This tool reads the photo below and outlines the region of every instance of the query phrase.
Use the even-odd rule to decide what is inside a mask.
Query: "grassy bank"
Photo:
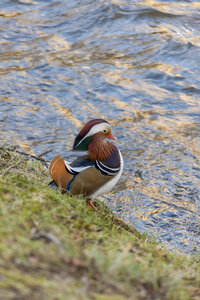
[[[31,161],[7,148],[0,150],[0,299],[38,299],[48,300],[55,299],[93,299],[97,300],[146,299],[200,299],[200,269],[196,258],[174,253],[170,253],[143,235],[117,221],[102,203],[97,202],[98,209],[96,213],[85,206],[83,199],[74,199],[51,189],[47,185],[50,179],[47,172],[38,160]]]

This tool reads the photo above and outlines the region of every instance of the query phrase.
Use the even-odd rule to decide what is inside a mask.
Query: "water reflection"
[[[199,1],[132,1],[117,0],[75,1],[9,1],[0,4],[1,26],[0,72],[1,76],[0,99],[0,127],[6,137],[27,151],[39,154],[49,151],[45,156],[49,160],[53,155],[60,154],[68,158],[73,156],[70,151],[75,136],[84,122],[91,118],[100,117],[110,121],[118,139],[118,145],[124,156],[125,168],[121,181],[112,193],[103,198],[116,214],[142,231],[152,234],[160,239],[169,247],[181,249],[187,252],[200,248],[199,214],[200,202],[200,102],[200,71]]]

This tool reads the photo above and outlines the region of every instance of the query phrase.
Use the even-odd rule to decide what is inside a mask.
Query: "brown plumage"
[[[55,156],[52,160],[49,167],[49,172],[51,175],[54,181],[57,185],[62,190],[62,194],[66,192],[66,187],[68,183],[74,176],[68,173],[66,170],[65,166],[64,159],[59,156]]]
[[[112,144],[107,141],[106,140],[104,135],[100,132],[101,133],[96,133],[93,137],[92,135],[91,141],[88,147],[88,154],[90,159],[93,160],[98,160],[103,161],[108,158],[111,154],[113,149],[113,144]]]

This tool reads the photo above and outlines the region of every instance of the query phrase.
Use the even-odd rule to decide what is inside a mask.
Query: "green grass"
[[[5,148],[0,150],[0,299],[40,299],[44,300],[79,299],[109,300],[138,299],[196,299],[200,298],[200,271],[197,257],[192,257],[169,252],[146,236],[139,233],[134,229],[117,220],[110,212],[105,205],[97,201],[98,212],[94,212],[87,206],[82,198],[73,198],[68,195],[63,195],[58,191],[51,190],[47,185],[50,180],[48,173],[38,161],[23,160],[22,156]]]

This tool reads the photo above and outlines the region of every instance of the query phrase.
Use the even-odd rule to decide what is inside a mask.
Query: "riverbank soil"
[[[176,253],[171,253],[145,235],[138,233],[135,229],[125,225],[114,217],[104,204],[97,201],[98,212],[96,212],[87,207],[83,199],[70,197],[48,187],[50,180],[48,172],[39,160],[31,159],[27,156],[12,151],[7,145],[0,149],[0,300],[17,299],[44,299],[71,299],[117,300],[128,299],[200,299],[200,281],[199,256],[192,257]]]

